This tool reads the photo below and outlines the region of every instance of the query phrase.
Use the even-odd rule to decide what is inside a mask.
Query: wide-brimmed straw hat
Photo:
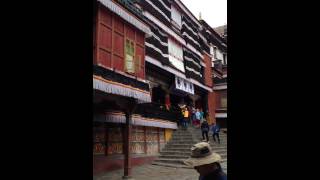
[[[186,165],[194,167],[212,163],[219,162],[221,161],[221,157],[219,154],[212,152],[211,148],[209,144],[205,142],[201,142],[196,144],[191,148],[191,157],[183,162],[186,164]]]

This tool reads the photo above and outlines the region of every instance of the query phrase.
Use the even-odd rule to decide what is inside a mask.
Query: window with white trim
[[[220,107],[223,108],[227,108],[227,97],[223,97],[222,96],[221,101]]]
[[[227,54],[225,53],[223,53],[223,61],[226,66],[227,63]]]
[[[215,55],[216,53],[216,58],[220,60],[223,60],[223,56],[222,52],[218,49],[216,49],[215,53],[216,51]]]
[[[126,39],[125,44],[125,71],[129,73],[133,73],[135,72],[134,57],[135,51],[134,46],[134,42],[132,40]]]
[[[212,60],[218,59],[217,58],[217,47],[212,45],[210,47],[210,53],[212,56]]]
[[[222,93],[221,95],[220,102],[220,108],[227,108],[227,94],[226,93]]]
[[[181,17],[181,13],[173,6],[171,6],[171,18],[179,27],[180,29],[182,25]]]

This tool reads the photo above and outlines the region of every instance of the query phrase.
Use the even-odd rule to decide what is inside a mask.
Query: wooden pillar
[[[128,100],[124,107],[125,107],[124,111],[125,113],[126,121],[124,131],[125,140],[124,143],[124,174],[123,179],[132,179],[132,168],[131,163],[132,159],[131,154],[131,138],[132,120],[132,114],[134,110],[136,107],[136,103],[134,99],[129,99],[131,100]]]
[[[158,140],[158,151],[160,154],[160,128],[158,126],[157,130],[158,134],[157,132]]]
[[[146,132],[147,130],[145,125],[144,127],[144,151],[146,155],[147,153],[147,137]]]
[[[108,126],[104,125],[105,137],[105,155],[108,156],[109,140],[108,142],[109,136],[109,130]]]
[[[131,159],[131,153],[130,149],[131,139],[131,120],[132,116],[131,112],[127,111],[125,113],[126,120],[125,129],[125,134],[124,151],[124,157],[125,155],[124,162],[124,174],[123,179],[130,179],[132,174]]]
[[[169,109],[171,105],[170,98],[170,94],[167,92],[166,91],[165,98],[165,104],[167,109],[169,110]]]

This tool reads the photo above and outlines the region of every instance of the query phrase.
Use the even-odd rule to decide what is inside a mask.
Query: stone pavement
[[[132,171],[132,175],[134,179],[135,180],[198,180],[198,174],[195,169],[179,168],[169,167],[159,166],[148,164],[147,165],[137,166],[133,167]],[[122,180],[123,173],[123,169],[119,170],[117,170],[103,174],[99,175],[100,176],[93,177],[93,180]]]

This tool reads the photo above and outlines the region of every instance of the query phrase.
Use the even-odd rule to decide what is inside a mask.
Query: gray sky
[[[201,12],[202,19],[206,21],[212,28],[227,24],[227,0],[181,0],[188,9],[192,12],[195,17],[199,18],[199,12]]]

